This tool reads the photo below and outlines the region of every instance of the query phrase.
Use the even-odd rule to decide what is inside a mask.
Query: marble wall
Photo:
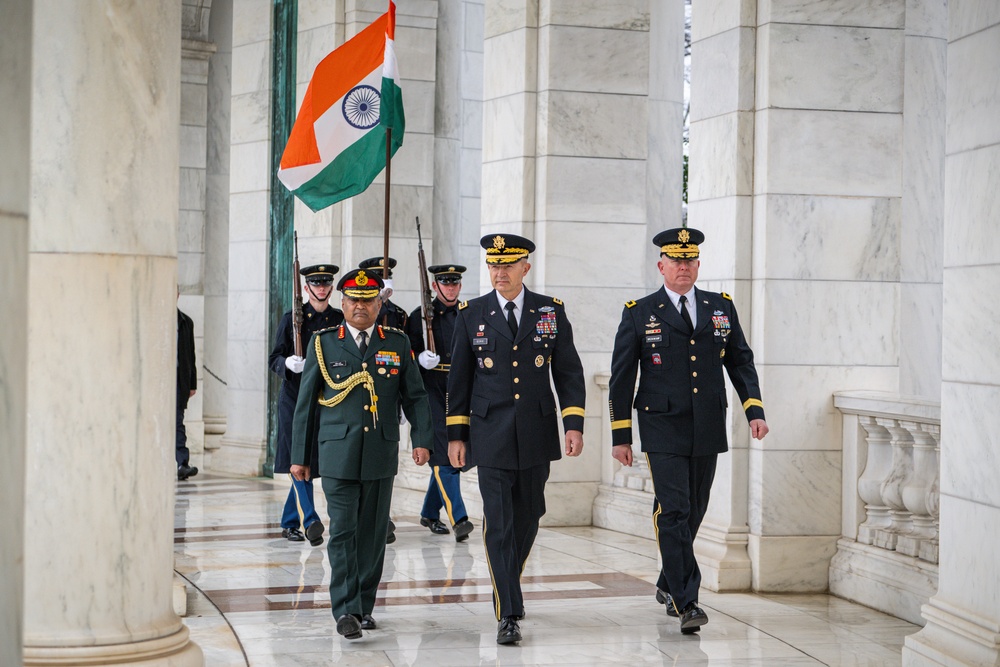
[[[997,314],[991,299],[981,300],[974,295],[993,294],[1000,285],[1000,242],[996,233],[1000,220],[1000,204],[995,175],[1000,167],[1000,101],[996,72],[1000,62],[1000,10],[993,1],[948,2],[946,158],[944,231],[939,240],[943,246],[944,275],[942,321],[943,327],[941,471],[939,587],[921,613],[928,623],[922,631],[906,639],[904,665],[997,664],[1000,660],[1000,608],[995,601],[1000,597],[1000,569],[993,555],[1000,551],[1000,492],[994,478],[997,458],[996,434],[1000,429],[1000,416],[994,408],[1000,396],[1000,359],[990,342],[970,334],[983,322],[994,322]]]
[[[899,378],[903,103],[905,2],[889,2],[805,3],[762,2],[758,8],[758,21],[753,183],[754,199],[753,247],[752,332],[772,434],[764,441],[751,443],[750,545],[755,587],[765,590],[825,590],[829,565],[840,531],[841,420],[831,402],[831,392],[844,389],[897,391]]]
[[[171,607],[173,537],[176,340],[177,205],[179,189],[180,5],[170,2],[105,2],[99,11],[87,3],[35,2],[32,48],[31,181],[29,288],[32,293],[60,295],[59,318],[69,326],[52,326],[52,311],[44,300],[28,310],[30,374],[27,393],[27,487],[46,490],[26,496],[25,511],[32,528],[24,532],[24,665],[109,663],[201,665],[202,654]]]
[[[23,626],[23,537],[24,531],[27,361],[28,259],[30,144],[31,84],[32,4],[13,0],[0,0],[0,68],[0,98],[5,102],[0,108],[0,153],[6,157],[0,163],[0,312],[4,313],[5,322],[0,337],[0,438],[6,472],[4,484],[0,486],[0,504],[5,510],[0,521],[0,531],[4,536],[0,544],[0,665],[20,665],[22,660],[21,641]]]

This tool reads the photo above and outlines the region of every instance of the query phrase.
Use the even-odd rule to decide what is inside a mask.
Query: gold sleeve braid
[[[377,421],[377,396],[375,392],[374,380],[370,373],[366,370],[355,373],[342,382],[335,383],[329,375],[323,357],[320,336],[314,336],[315,348],[318,364],[326,384],[331,388],[340,392],[329,399],[318,398],[318,403],[325,407],[333,407],[345,400],[350,391],[359,385],[363,385],[368,391],[370,395],[370,410],[373,416],[373,426]]]

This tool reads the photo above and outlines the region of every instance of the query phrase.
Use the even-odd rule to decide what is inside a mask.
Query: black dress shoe
[[[388,523],[387,533],[386,544],[391,544],[396,541],[395,532],[395,526],[394,522],[390,519]]]
[[[680,617],[675,606],[671,595],[659,589],[657,589],[655,597],[657,602],[666,606],[666,616],[675,618]]]
[[[309,540],[311,546],[319,546],[323,544],[324,525],[321,521],[317,520],[305,528],[305,538]]]
[[[286,538],[290,541],[295,542],[301,542],[305,540],[304,536],[300,530],[296,528],[289,528],[287,529],[282,529],[282,537]]]
[[[421,516],[420,525],[429,528],[432,533],[437,534],[449,534],[450,532],[448,528],[443,523],[437,519],[429,519]]]
[[[456,523],[453,529],[454,529],[455,538],[457,542],[462,542],[468,539],[470,533],[473,531],[474,527],[472,523],[466,518]]]
[[[516,644],[522,640],[522,636],[520,630],[517,618],[516,616],[507,616],[502,618],[498,626],[497,637],[497,644],[502,645]]]
[[[682,634],[691,634],[699,631],[700,627],[708,623],[708,618],[706,613],[692,601],[685,607],[680,616],[680,624]]]
[[[178,480],[182,481],[194,476],[198,475],[198,467],[190,466],[186,464],[182,464],[178,467],[177,472]]]
[[[339,634],[350,640],[358,639],[362,637],[362,627],[358,618],[351,614],[346,614],[337,620],[336,630]]]
[[[377,628],[377,624],[372,615],[370,614],[364,614],[360,623],[361,630],[374,630]]]

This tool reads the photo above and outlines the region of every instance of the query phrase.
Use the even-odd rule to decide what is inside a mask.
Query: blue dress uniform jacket
[[[733,301],[728,295],[695,289],[697,312],[695,331],[691,334],[663,287],[656,292],[626,304],[615,340],[610,385],[612,445],[632,444],[632,407],[636,408],[642,451],[661,452],[686,456],[701,456],[725,452],[728,447],[725,419],[727,395],[722,369],[726,370],[742,402],[747,420],[764,419],[763,405],[752,353],[741,328]],[[637,369],[641,369],[637,392],[635,386]]]
[[[394,476],[397,472],[399,433],[398,411],[401,407],[410,424],[413,446],[433,450],[433,432],[427,395],[411,352],[408,337],[401,331],[376,325],[364,358],[344,325],[316,333],[306,347],[306,358],[294,419],[291,463],[308,466],[307,445],[314,442],[313,434],[318,435],[320,471],[324,477],[352,480],[372,480]],[[343,382],[356,373],[367,370],[373,378],[377,400],[378,420],[373,422],[370,393],[362,386],[353,387],[340,404],[330,407],[319,406],[318,399],[329,399],[341,392],[330,387],[318,363],[317,342],[320,347],[327,376],[334,383]]]
[[[292,312],[288,311],[284,315],[278,325],[275,337],[275,344],[269,356],[269,369],[282,379],[278,402],[278,426],[276,440],[274,467],[274,473],[288,473],[291,465],[290,458],[292,430],[292,422],[300,384],[301,374],[290,372],[285,365],[285,359],[294,354]],[[303,321],[301,334],[304,346],[316,331],[338,325],[344,320],[343,313],[339,310],[329,306],[322,312],[317,312],[310,303],[304,303],[303,308]],[[314,475],[318,476],[318,453],[314,452],[311,464]]]
[[[434,314],[432,325],[436,353],[442,358],[436,368],[428,370],[421,367],[420,371],[430,402],[432,412],[434,431],[434,449],[429,462],[431,466],[449,466],[447,434],[445,424],[445,416],[448,377],[451,361],[451,351],[458,305],[446,306],[435,297],[431,303]],[[421,308],[417,308],[408,316],[407,331],[414,354],[418,355],[426,349],[424,338],[426,329]]]
[[[522,470],[559,459],[561,454],[556,405],[549,379],[550,372],[562,410],[561,415],[565,430],[583,431],[585,386],[581,360],[574,346],[572,328],[560,300],[525,289],[525,297],[517,334],[512,334],[494,291],[460,305],[456,323],[449,376],[447,421],[448,439],[468,441],[467,464],[511,470]]]

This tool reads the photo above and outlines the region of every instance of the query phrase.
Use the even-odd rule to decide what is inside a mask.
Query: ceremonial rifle
[[[424,323],[425,323],[426,347],[430,352],[436,354],[432,325],[434,315],[432,306],[433,294],[429,284],[427,269],[420,230],[419,215],[416,220],[418,239],[418,260],[420,275],[421,298]]]
[[[295,356],[304,357],[302,338],[301,334],[303,322],[303,310],[302,295],[300,279],[300,266],[297,247],[297,232],[293,232],[294,246],[293,277],[292,332],[294,351]]]

